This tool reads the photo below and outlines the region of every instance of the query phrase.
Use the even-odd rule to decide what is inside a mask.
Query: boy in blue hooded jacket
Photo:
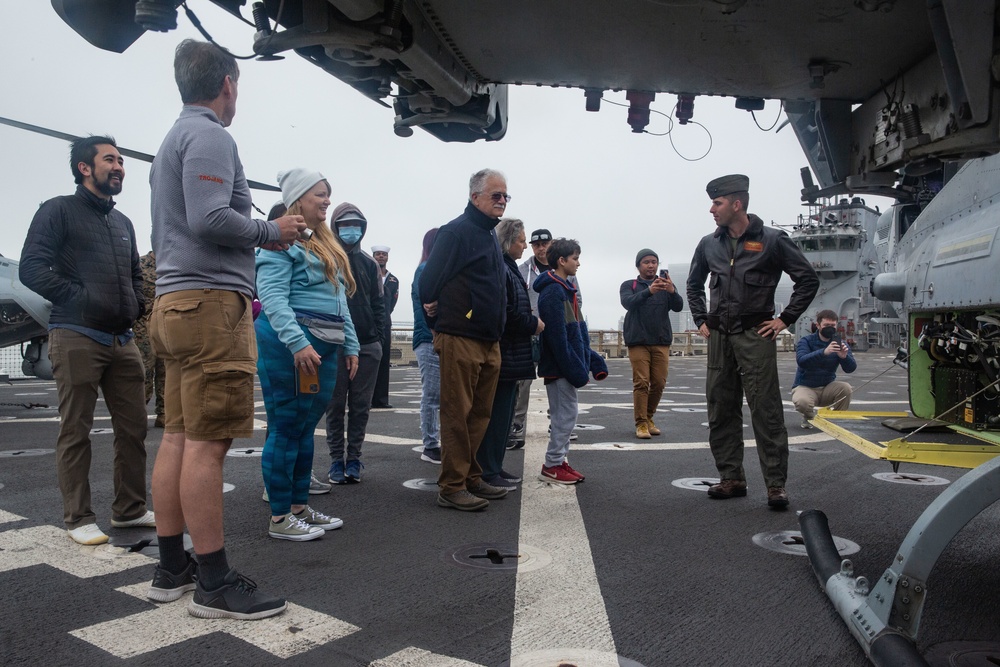
[[[569,466],[566,460],[572,431],[578,415],[578,401],[577,390],[588,383],[590,374],[599,381],[607,377],[608,371],[604,359],[590,348],[588,330],[580,311],[577,290],[569,281],[569,277],[575,276],[579,267],[580,245],[574,240],[559,238],[550,244],[547,254],[548,264],[552,269],[536,278],[532,288],[538,293],[538,317],[547,325],[541,336],[541,352],[537,374],[544,379],[549,402],[551,427],[546,458],[539,477],[544,481],[565,484],[574,484],[584,480],[584,476]]]

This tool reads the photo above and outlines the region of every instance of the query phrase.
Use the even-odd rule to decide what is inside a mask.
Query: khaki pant
[[[639,345],[628,347],[628,356],[633,370],[633,391],[634,417],[636,426],[651,420],[656,411],[663,392],[668,374],[670,346],[662,345],[653,346]]]
[[[105,346],[82,334],[67,329],[57,328],[50,331],[49,350],[59,401],[60,427],[56,445],[57,471],[64,508],[64,521],[68,530],[96,522],[92,508],[89,475],[92,455],[90,434],[94,421],[94,410],[100,389],[111,417],[111,424],[114,431],[114,457],[112,519],[131,520],[144,515],[146,508],[146,452],[144,442],[147,429],[147,418],[144,402],[144,369],[140,352],[133,341],[121,346],[116,338],[112,346]]]
[[[451,494],[465,489],[479,480],[482,474],[476,455],[489,423],[500,367],[499,342],[490,342],[435,332],[433,345],[440,358],[441,393],[440,398],[441,410],[440,419],[442,464],[438,484],[442,494]]]
[[[172,292],[156,297],[149,325],[154,353],[164,361],[166,372],[164,400],[165,408],[165,433],[184,433],[188,440],[211,441],[253,436],[254,419],[254,376],[256,372],[257,349],[250,299],[245,295],[232,291],[203,289]]]
[[[813,388],[799,385],[792,389],[792,400],[796,410],[805,416],[811,418],[815,415],[815,407],[828,407],[834,410],[848,410],[850,405],[852,388],[849,383],[841,381],[834,381],[827,385]]]

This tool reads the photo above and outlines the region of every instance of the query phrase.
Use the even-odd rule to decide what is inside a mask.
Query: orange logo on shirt
[[[198,179],[205,181],[211,181],[220,184],[224,183],[223,179],[218,177],[204,174],[200,174]]]
[[[763,251],[763,243],[758,241],[746,241],[744,244],[744,249],[748,251],[757,252]]]

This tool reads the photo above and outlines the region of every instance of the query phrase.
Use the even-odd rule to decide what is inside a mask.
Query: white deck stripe
[[[8,512],[0,509],[0,524],[13,522],[18,521],[25,520],[26,518],[13,513]]]
[[[64,530],[53,526],[36,526],[29,528],[8,530],[0,533],[0,549],[4,555],[0,562],[0,572],[12,570],[41,564],[45,564],[77,577],[86,578],[102,576],[141,566],[150,567],[156,561],[140,553],[129,553],[124,549],[107,544],[95,546],[85,546],[75,543]]]
[[[585,527],[577,498],[578,486],[550,485],[537,479],[544,459],[547,438],[542,435],[527,437],[524,453],[524,482],[518,492],[521,496],[519,543],[546,550],[553,558],[551,566],[529,572],[517,571],[511,651],[513,665],[517,656],[552,648],[582,649],[611,654],[606,663],[608,667],[617,666],[615,646]],[[528,432],[545,434],[547,420],[537,409],[528,413]],[[587,665],[605,665],[603,659]],[[586,494],[585,482],[579,491]]]
[[[186,610],[193,594],[188,592],[177,601],[153,606],[151,610],[71,631],[72,635],[96,646],[119,658],[130,658],[214,632],[223,632],[243,640],[279,658],[289,658],[358,631],[358,627],[327,615],[293,604],[281,615],[263,620],[243,621],[228,619],[202,619],[191,616]],[[145,582],[116,589],[121,592],[144,600],[149,584]]]
[[[455,658],[434,654],[425,650],[411,647],[397,652],[384,658],[372,662],[369,667],[483,667],[482,665]]]
[[[617,443],[573,444],[570,450],[587,451],[651,451],[662,450],[666,451],[681,450],[708,449],[710,444],[706,441],[702,442],[689,442],[681,443],[659,442],[652,440],[641,441],[630,440]],[[788,439],[790,445],[807,444],[822,442],[835,442],[834,438],[824,433],[816,433],[807,435],[791,436]],[[743,444],[747,449],[756,447],[756,439],[746,439]]]

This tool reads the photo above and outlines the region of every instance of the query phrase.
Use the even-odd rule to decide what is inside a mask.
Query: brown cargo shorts
[[[165,392],[165,433],[185,433],[186,439],[202,441],[221,440],[252,436],[254,420],[254,376],[256,369],[257,350],[250,298],[240,293],[222,290],[200,289],[167,293],[156,298],[149,326],[154,353],[164,361],[166,371]]]

